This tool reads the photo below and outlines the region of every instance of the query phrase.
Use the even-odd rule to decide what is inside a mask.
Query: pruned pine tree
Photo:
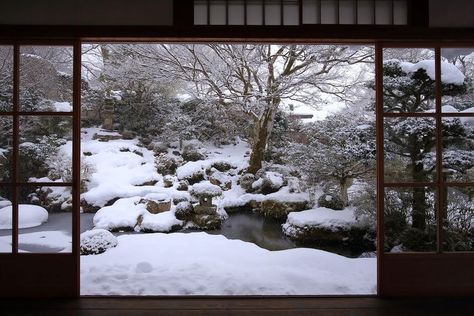
[[[375,140],[374,117],[369,113],[353,111],[347,111],[328,116],[325,120],[313,123],[304,128],[309,140],[309,144],[293,144],[290,149],[289,162],[293,164],[305,174],[310,185],[316,185],[322,182],[335,183],[339,188],[340,197],[345,206],[349,205],[348,190],[353,183],[354,179],[361,179],[373,176],[375,169]]]
[[[404,173],[409,175],[408,182],[429,182],[434,181],[434,161],[436,141],[436,126],[433,118],[413,118],[386,119],[384,123],[384,132],[386,157],[400,158],[403,163]],[[429,71],[434,69],[434,60],[426,60],[416,64],[409,70],[404,63],[394,59],[384,63],[383,73],[384,77],[384,111],[399,113],[420,113],[433,111],[436,94],[434,75]],[[416,187],[412,189],[411,204],[412,209],[411,216],[412,227],[416,229],[425,230],[429,215],[429,208],[427,196],[427,189],[423,187]],[[450,137],[445,138],[445,146],[449,146],[448,142],[453,142],[463,137],[466,133],[465,126],[458,120],[444,121],[443,128],[443,134]],[[468,91],[468,82],[460,80],[448,81],[442,81],[441,88],[444,96],[458,96],[464,94]],[[466,153],[459,150],[444,156],[447,169],[451,163],[453,168],[465,168],[467,164],[463,166],[455,161],[460,159]],[[456,72],[455,68],[444,66],[447,71]],[[463,78],[462,74],[456,73],[457,77]],[[448,157],[457,157],[454,160]]]

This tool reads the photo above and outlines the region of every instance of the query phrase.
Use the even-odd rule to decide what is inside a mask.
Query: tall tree
[[[436,140],[435,120],[431,118],[402,118],[398,119],[389,119],[385,121],[385,137],[386,145],[385,150],[387,155],[401,159],[405,166],[405,173],[409,175],[408,182],[428,182],[433,181],[433,164],[427,165],[435,150]],[[424,60],[414,64],[393,60],[384,63],[383,73],[384,77],[384,112],[416,113],[433,111],[436,94],[434,75],[434,60]],[[412,227],[424,231],[427,223],[429,207],[427,200],[427,190],[423,187],[417,187],[412,190],[411,202],[412,208]],[[447,75],[442,82],[442,91],[444,96],[454,96],[466,93],[468,86],[461,72],[452,65],[443,61],[442,65],[443,73]],[[453,139],[461,137],[465,134],[464,128],[458,119],[443,125],[443,133]],[[464,154],[457,151],[456,155]]]
[[[268,45],[237,45],[209,44],[207,45],[177,45],[141,46],[136,52],[148,60],[148,66],[153,67],[153,63],[161,69],[161,74],[173,80],[180,80],[189,84],[191,94],[200,99],[217,99],[220,104],[238,106],[249,116],[254,130],[250,138],[252,149],[248,172],[255,173],[261,168],[266,148],[272,132],[275,116],[283,101],[294,100],[317,106],[321,94],[328,93],[346,100],[348,91],[354,84],[339,66],[369,61],[373,55],[371,50],[362,49],[355,51],[343,46]]]

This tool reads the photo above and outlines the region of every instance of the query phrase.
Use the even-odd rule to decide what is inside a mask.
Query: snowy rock
[[[167,175],[163,177],[163,185],[165,188],[169,188],[173,186],[174,180],[173,176]]]
[[[122,136],[118,134],[101,134],[95,133],[92,138],[93,140],[97,140],[100,142],[108,142],[114,140],[118,140],[122,139]]]
[[[180,180],[182,181],[179,181],[177,188],[178,191],[188,191],[189,185],[188,181],[184,180]]]
[[[216,169],[221,172],[225,172],[236,167],[226,161],[216,161],[212,163],[211,167]]]
[[[278,219],[286,219],[289,213],[294,212],[299,212],[304,210],[308,208],[308,201],[294,202],[289,201],[269,200],[264,200],[255,209],[264,216],[266,217]]]
[[[187,180],[190,184],[194,184],[204,180],[205,176],[205,174],[204,167],[202,163],[198,161],[199,162],[189,162],[181,166],[176,169],[176,174],[178,178],[178,180]]]
[[[322,245],[343,245],[349,247],[352,251],[359,252],[367,252],[375,250],[375,228],[370,226],[365,222],[361,222],[356,219],[353,209],[349,208],[341,211],[336,211],[325,208],[317,208],[313,209],[289,214],[286,223],[282,226],[284,234],[293,240],[302,243],[316,243]]]
[[[126,140],[131,140],[135,138],[136,137],[136,133],[132,131],[131,131],[126,130],[121,133],[122,134],[122,138]]]
[[[200,229],[205,230],[215,230],[220,228],[222,223],[222,219],[218,214],[214,213],[215,214],[195,214],[192,219],[192,222],[197,225]]]
[[[80,249],[81,255],[92,255],[104,253],[106,250],[117,246],[118,244],[117,238],[111,233],[109,231],[102,229],[94,229],[85,232],[80,235]]]
[[[133,231],[138,225],[139,217],[148,212],[145,204],[140,204],[141,197],[133,197],[131,198],[125,198],[117,200],[113,205],[104,207],[97,211],[93,219],[94,226],[95,228],[104,229],[111,231]]]
[[[42,207],[36,205],[26,204],[19,204],[19,228],[27,228],[39,226],[48,220],[48,211]],[[12,229],[12,205],[0,209],[0,229]]]
[[[171,175],[175,174],[176,170],[179,166],[180,165],[180,161],[176,158],[170,157],[166,154],[159,154],[155,161],[155,165],[158,172],[159,173],[163,175]]]
[[[318,200],[318,206],[324,208],[326,208],[334,210],[343,210],[344,208],[344,204],[342,200],[338,195],[329,193],[324,193],[326,194],[321,195]]]
[[[178,230],[183,226],[183,222],[175,217],[174,213],[170,211],[162,212],[163,213],[155,214],[145,213],[142,218],[140,225],[140,230],[144,232],[161,232],[165,233],[174,231]]]
[[[170,211],[171,207],[171,199],[167,198],[159,200],[143,199],[139,203],[144,203],[146,206],[147,211],[152,214],[156,214],[165,212]]]
[[[199,151],[195,149],[184,149],[182,153],[182,157],[184,161],[193,162],[203,160],[207,157],[204,154]]]
[[[255,177],[253,174],[247,173],[243,175],[242,175],[239,181],[239,185],[248,193],[252,192],[253,188],[253,184],[255,181]]]
[[[256,192],[264,194],[268,194],[276,192],[284,185],[284,179],[282,174],[275,172],[270,171],[266,172],[261,171],[256,174],[260,178],[253,183],[252,184],[252,190]]]
[[[232,177],[230,177],[227,173],[221,172],[216,169],[215,170],[213,167],[211,176],[209,178],[210,183],[218,186],[223,190],[230,190],[232,187]]]
[[[194,209],[192,203],[188,201],[184,201],[177,204],[175,210],[175,215],[177,219],[185,221],[189,221],[194,213]]]

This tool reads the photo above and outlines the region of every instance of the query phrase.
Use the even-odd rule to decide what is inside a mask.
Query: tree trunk
[[[412,227],[417,229],[426,230],[428,207],[426,199],[426,189],[423,187],[417,187],[413,188],[412,199]],[[414,182],[424,182],[426,179],[423,168],[423,164],[419,162],[423,159],[417,154],[412,155],[411,161],[412,165],[412,170],[413,178]]]
[[[276,107],[268,107],[265,111],[255,125],[251,155],[249,161],[249,165],[248,172],[254,174],[262,168],[262,162],[264,158],[265,152],[269,138],[270,137],[276,110]]]
[[[340,180],[340,196],[344,206],[348,206],[349,204],[348,192],[348,188],[352,185],[353,181],[353,179],[351,178],[345,178]]]

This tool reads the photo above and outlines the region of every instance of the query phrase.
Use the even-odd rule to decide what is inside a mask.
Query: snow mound
[[[222,189],[218,186],[213,184],[208,181],[205,181],[200,183],[193,185],[190,191],[191,194],[197,196],[206,196],[211,197],[220,196],[222,193]]]
[[[139,204],[141,197],[137,196],[136,197],[119,199],[113,205],[104,207],[97,211],[93,219],[94,226],[96,229],[117,230],[123,229],[132,230],[137,228],[138,220],[139,216],[144,214],[147,212],[145,204]]]
[[[326,208],[320,207],[314,209],[298,212],[293,212],[289,213],[287,221],[284,225],[288,226],[289,225],[300,227],[311,226],[315,226],[322,227],[330,229],[343,228],[349,228],[358,225],[358,222],[354,214],[354,210],[350,208],[338,211],[333,210]]]
[[[81,255],[99,254],[104,252],[110,248],[116,247],[118,243],[117,238],[113,234],[106,230],[102,229],[95,229],[84,232],[80,236],[80,249]]]
[[[81,295],[276,295],[321,295],[372,294],[376,293],[376,258],[362,258],[352,259],[320,250],[304,248],[276,251],[269,251],[250,243],[237,240],[230,240],[220,235],[212,235],[201,233],[182,233],[164,234],[158,233],[138,235],[123,235],[118,237],[119,245],[97,256],[81,256]]]
[[[68,102],[54,102],[53,105],[55,111],[60,112],[70,112],[73,110],[72,105]]]
[[[156,214],[152,214],[147,212],[143,217],[140,227],[140,229],[144,231],[161,232],[169,232],[176,229],[181,228],[183,224],[183,221],[177,219],[172,211],[169,211]]]
[[[29,228],[39,226],[48,220],[48,211],[42,207],[36,205],[26,204],[19,204],[19,228]],[[0,229],[12,229],[12,205],[0,209]]]
[[[461,71],[454,65],[450,63],[442,61],[441,64],[441,70],[442,74],[441,77],[441,81],[446,84],[462,85],[464,83],[465,77]],[[403,71],[408,74],[414,73],[420,69],[424,69],[429,77],[433,80],[435,80],[435,60],[423,60],[416,63],[404,62],[400,62],[400,66]]]

